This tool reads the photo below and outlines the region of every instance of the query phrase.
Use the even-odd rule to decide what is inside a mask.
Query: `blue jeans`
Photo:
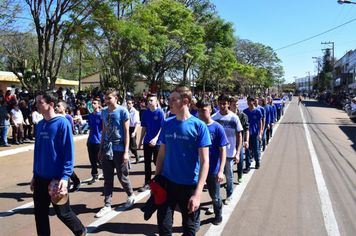
[[[259,146],[258,135],[250,135],[249,142],[249,148],[250,149],[246,150],[246,168],[250,168],[251,163],[250,152],[252,152],[254,156],[256,163],[259,163],[260,161],[260,151]]]
[[[244,157],[244,151],[243,144],[241,145],[240,154],[240,159],[238,164],[237,165],[237,173],[243,173],[243,169]]]
[[[74,126],[78,128],[78,133],[81,134],[83,134],[81,133],[85,131],[88,130],[89,126],[88,127],[88,123],[86,123],[82,124],[82,125],[78,123],[79,124],[74,124]]]
[[[212,174],[208,174],[206,182],[208,187],[209,194],[212,200],[214,211],[216,217],[221,216],[222,212],[222,201],[220,193],[220,182],[219,184],[216,180],[216,175]]]
[[[208,187],[208,191],[210,196],[212,200],[213,207],[215,216],[215,218],[220,217],[222,214],[222,201],[220,193],[220,183],[217,183],[216,179],[216,175],[212,174],[208,174],[206,182]],[[196,218],[195,223],[195,227],[197,230],[200,226],[200,209],[194,213],[196,214],[195,216]]]
[[[267,125],[266,125],[264,130],[263,133],[262,138],[260,142],[263,149],[265,149],[266,145],[266,139]]]
[[[234,162],[232,157],[227,157],[225,166],[224,171],[226,178],[227,189],[226,187],[227,194],[227,197],[230,197],[232,195],[233,191],[233,170]]]
[[[3,145],[8,145],[7,138],[7,137],[9,126],[3,126],[5,127],[1,127],[0,130],[1,141],[3,142]]]

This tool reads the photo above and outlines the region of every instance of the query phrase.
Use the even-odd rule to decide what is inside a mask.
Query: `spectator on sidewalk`
[[[19,104],[17,103],[13,105],[13,109],[10,112],[13,131],[13,144],[14,144],[18,145],[23,144],[22,136],[23,132],[23,126],[24,122],[22,113],[20,109],[19,108]]]
[[[10,126],[10,115],[6,108],[7,107],[7,103],[6,99],[2,99],[0,103],[1,103],[0,110],[0,134],[3,148],[4,147],[8,147],[12,146],[8,144],[8,138],[7,140],[8,130]]]
[[[26,101],[22,100],[20,102],[20,109],[22,113],[24,122],[23,129],[24,140],[27,141],[32,140],[32,126],[31,122],[32,120],[31,116],[31,112],[26,103]]]
[[[68,195],[61,196],[65,202],[60,203],[53,200],[49,194],[49,185],[53,179],[60,180],[56,192],[66,192],[68,187],[68,180],[73,171],[74,155],[74,146],[71,128],[69,122],[62,116],[58,116],[53,112],[58,100],[57,96],[50,92],[45,92],[37,96],[37,106],[38,110],[45,118],[38,123],[36,130],[36,137],[34,151],[33,177],[30,184],[30,188],[33,192],[34,207],[34,211],[37,233],[39,235],[50,235],[49,206],[51,202],[58,218],[77,236],[85,236],[87,231],[70,207]]]
[[[76,114],[73,119],[74,125],[75,131],[74,129],[74,134],[77,134],[76,129],[77,129],[79,134],[83,134],[82,133],[86,134],[86,131],[87,133],[89,126],[88,128],[88,123],[83,120],[80,110],[76,110]]]

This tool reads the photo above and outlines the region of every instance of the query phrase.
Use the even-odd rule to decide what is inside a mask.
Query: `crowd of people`
[[[215,214],[213,225],[222,224],[222,204],[230,204],[232,199],[234,176],[234,165],[237,165],[237,182],[242,183],[244,174],[250,173],[253,160],[255,170],[261,167],[260,157],[272,137],[274,124],[283,116],[285,103],[292,97],[284,94],[240,96],[221,94],[199,94],[194,96],[188,88],[180,86],[171,91],[163,93],[159,96],[151,92],[142,91],[142,99],[129,95],[125,101],[121,101],[116,90],[111,87],[103,91],[81,92],[76,95],[68,88],[63,92],[62,87],[55,92],[39,92],[32,95],[24,87],[16,100],[7,96],[1,99],[0,115],[7,114],[7,120],[15,126],[14,144],[21,144],[24,138],[32,139],[32,129],[34,125],[42,128],[34,128],[35,143],[33,179],[31,181],[31,189],[34,193],[36,227],[38,235],[49,235],[48,206],[51,201],[57,215],[75,235],[86,235],[87,231],[71,209],[68,201],[69,179],[73,181],[72,190],[77,191],[82,183],[73,171],[74,155],[73,135],[89,132],[87,146],[92,178],[88,184],[93,184],[99,181],[99,171],[101,167],[104,177],[104,205],[94,217],[100,218],[111,211],[115,169],[118,179],[127,195],[126,208],[131,207],[135,202],[135,195],[131,185],[129,174],[130,163],[139,163],[141,158],[138,154],[138,149],[143,149],[144,173],[143,185],[138,191],[143,192],[151,189],[156,207],[158,230],[160,235],[170,235],[172,231],[173,213],[178,204],[182,215],[184,235],[194,235],[200,226],[200,198],[204,185],[207,184],[212,203],[206,213]],[[48,193],[48,186],[53,178],[59,181],[55,192],[63,197],[67,196],[63,202],[54,201]],[[220,192],[220,185],[226,175],[226,198],[223,202]],[[137,144],[137,132],[141,125],[141,133]],[[17,126],[32,126],[23,129]],[[28,99],[22,95],[23,92],[27,94]],[[131,153],[136,161],[131,161]],[[152,160],[156,170],[152,170]],[[154,190],[157,183],[159,191]],[[10,145],[3,141],[4,146]]]

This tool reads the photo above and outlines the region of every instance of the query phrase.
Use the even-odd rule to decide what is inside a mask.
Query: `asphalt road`
[[[240,185],[236,184],[232,204],[223,208],[223,224],[219,226],[211,225],[213,215],[206,215],[205,211],[211,205],[208,193],[204,190],[201,206],[201,227],[197,235],[338,235],[356,235],[356,125],[349,120],[345,112],[310,100],[299,106],[295,98],[288,107],[275,132],[272,140],[262,157],[261,168],[244,175],[244,180]],[[127,197],[116,178],[113,200],[113,212],[98,220],[93,216],[103,205],[103,179],[92,185],[85,184],[91,177],[89,162],[86,147],[86,136],[76,136],[75,147],[75,171],[84,183],[79,191],[69,195],[72,208],[92,235],[157,235],[156,214],[148,221],[144,221],[141,209],[148,197],[149,192],[139,193],[137,191],[144,181],[144,171],[143,160],[137,164],[132,164],[130,176],[138,202],[131,208],[126,210],[123,206]],[[32,166],[33,152],[30,144],[20,150],[12,147],[13,155],[5,148],[0,148],[0,235],[36,235],[33,212],[32,193],[29,188],[29,183],[32,177]],[[71,235],[70,231],[59,221],[51,208],[50,216],[52,235],[57,236]],[[174,219],[174,235],[181,235],[181,218],[178,212]],[[221,188],[222,196],[225,200],[226,193],[225,189]]]

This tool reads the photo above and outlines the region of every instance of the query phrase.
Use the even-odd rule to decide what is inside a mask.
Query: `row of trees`
[[[157,84],[164,85],[167,77],[175,82],[187,85],[192,79],[205,91],[207,85],[211,90],[240,91],[247,89],[253,91],[264,89],[279,81],[283,75],[283,69],[277,56],[271,47],[234,37],[233,24],[220,18],[209,0],[60,0],[56,1],[44,0],[0,0],[0,5],[5,6],[0,17],[1,34],[0,45],[0,69],[14,72],[25,87],[53,88],[57,78],[74,79],[96,71],[102,71],[103,86],[116,86],[125,94],[126,90],[132,88],[137,77],[146,77],[149,85]]]

